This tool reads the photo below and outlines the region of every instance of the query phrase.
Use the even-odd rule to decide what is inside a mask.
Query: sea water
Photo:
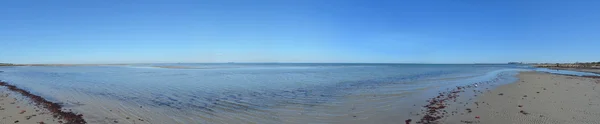
[[[438,90],[440,88],[505,78],[504,82],[512,82],[517,71],[536,69],[526,66],[510,65],[472,64],[328,64],[294,63],[227,63],[225,64],[149,64],[86,66],[28,66],[0,67],[0,79],[32,92],[54,102],[62,103],[65,108],[83,114],[87,121],[93,123],[105,123],[119,120],[123,123],[272,123],[292,122],[303,123],[335,122],[335,119],[329,118],[345,113],[334,109],[351,102],[370,102],[362,100],[355,100],[356,96],[372,95],[386,98],[375,101],[377,106],[389,106],[403,100],[404,96],[415,95],[424,90]],[[402,96],[392,99],[382,96]],[[324,111],[322,106],[329,106]]]

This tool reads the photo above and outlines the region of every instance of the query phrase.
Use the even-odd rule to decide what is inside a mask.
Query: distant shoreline
[[[569,68],[586,69],[600,69],[600,62],[592,62],[588,63],[553,63],[535,64],[531,64],[536,67],[547,68]]]
[[[0,66],[94,66],[111,65],[132,65],[130,64],[0,64]]]

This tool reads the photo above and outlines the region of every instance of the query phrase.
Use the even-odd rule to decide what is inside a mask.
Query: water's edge
[[[42,69],[51,73],[36,73],[40,68],[24,68],[19,71],[25,75],[9,75],[12,83],[18,83],[34,94],[50,95],[46,100],[61,103],[78,112],[86,114],[85,119],[90,123],[104,123],[116,120],[120,122],[129,122],[147,120],[142,123],[183,123],[194,122],[217,123],[251,123],[255,122],[272,123],[294,123],[308,122],[325,123],[340,120],[352,121],[371,116],[377,112],[364,112],[370,106],[375,110],[392,110],[402,108],[394,105],[398,102],[406,101],[410,97],[422,97],[427,95],[421,93],[426,92],[430,95],[441,89],[474,82],[494,79],[499,72],[487,72],[486,68],[482,68],[485,74],[463,74],[464,68],[481,69],[475,65],[471,66],[443,67],[439,70],[437,66],[431,67],[420,65],[416,71],[428,70],[415,74],[401,74],[406,67],[402,66],[399,74],[395,71],[398,67],[384,65],[380,67],[361,66],[305,67],[277,67],[285,70],[261,67],[246,68],[194,69],[130,68],[120,67],[78,67],[74,70],[69,70],[75,67],[66,67]],[[238,92],[218,92],[201,90],[206,89],[212,90],[213,84],[204,85],[186,83],[187,78],[191,76],[200,76],[210,78],[214,71],[227,74],[225,77],[231,77],[228,70],[235,70],[232,76],[245,75],[244,79],[251,81],[257,79],[265,80],[263,76],[254,77],[255,73],[255,68],[266,74],[267,81],[271,77],[282,76],[284,80],[276,78],[265,85],[282,85],[275,82],[292,82],[296,80],[304,82],[300,84],[287,84],[278,89],[256,90],[235,90]],[[167,72],[167,80],[155,75],[151,80],[137,75],[153,75],[158,72]],[[195,90],[181,89],[170,89],[175,87],[203,86]],[[184,83],[159,83],[170,79],[176,79]],[[105,71],[124,71],[134,72],[113,74]],[[311,82],[337,82],[333,84],[311,84]],[[124,79],[136,79],[119,81],[111,79],[123,79],[122,76],[130,76]],[[87,83],[89,77],[97,81]],[[191,116],[179,116],[173,112]],[[121,90],[129,92],[112,92],[116,90]],[[158,115],[146,116],[150,112]],[[31,81],[29,74],[35,77]],[[146,84],[134,84],[141,81]],[[64,90],[64,87],[76,87]],[[131,117],[139,120],[127,120]],[[215,81],[223,80],[228,78],[221,78]],[[233,86],[224,88],[238,88]],[[132,108],[136,111],[127,111]],[[16,72],[12,69],[9,73]],[[155,93],[151,91],[162,91]],[[86,71],[78,72],[82,69]],[[201,80],[211,80],[205,78]],[[143,81],[152,81],[148,83]],[[286,86],[295,86],[290,88]],[[111,74],[106,76],[100,75]]]

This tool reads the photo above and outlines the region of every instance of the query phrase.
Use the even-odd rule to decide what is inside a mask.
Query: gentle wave
[[[470,82],[496,79],[498,74],[511,69],[524,68],[507,65],[433,65],[411,64],[252,64],[227,64],[223,65],[199,64],[163,64],[159,65],[94,66],[34,67],[1,68],[0,79],[5,80],[52,100],[63,103],[70,109],[84,113],[90,122],[110,122],[115,119],[131,123],[136,120],[124,118],[135,117],[145,122],[158,123],[194,123],[198,122],[211,123],[276,123],[287,122],[291,119],[299,123],[303,121],[329,122],[327,116],[333,117],[343,115],[338,109],[353,100],[348,98],[363,98],[358,96],[380,96],[369,99],[377,101],[382,108],[376,107],[372,109],[390,109],[389,105],[397,102],[382,98],[403,98],[416,92],[432,88]],[[203,68],[207,69],[156,69],[156,66]],[[320,119],[301,119],[305,117],[310,118],[319,115]],[[304,117],[290,113],[305,113]],[[328,113],[321,111],[334,111]]]

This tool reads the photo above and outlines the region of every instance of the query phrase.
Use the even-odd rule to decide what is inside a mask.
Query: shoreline
[[[600,123],[600,104],[596,104],[600,101],[600,89],[596,89],[596,85],[600,85],[600,77],[594,76],[583,76],[565,75],[548,73],[531,71],[521,72],[517,75],[518,81],[512,83],[495,86],[485,82],[481,82],[449,89],[435,97],[428,100],[427,105],[422,106],[421,115],[418,119],[411,118],[403,121],[407,124],[415,124],[458,123],[470,124],[472,123],[491,124],[520,123]]]
[[[531,103],[524,103],[525,100],[542,100],[554,102],[566,102],[561,100],[565,98],[576,97],[582,97],[580,95],[585,95],[585,97],[590,97],[589,101],[596,100],[600,101],[600,94],[577,94],[577,88],[582,88],[582,89],[594,87],[590,92],[595,91],[595,85],[600,84],[600,77],[590,76],[585,76],[565,75],[540,72],[526,71],[513,76],[517,76],[518,81],[511,80],[504,83],[495,83],[496,79],[453,87],[445,88],[433,96],[421,97],[423,101],[428,100],[422,104],[407,104],[407,107],[413,106],[417,110],[409,109],[410,113],[407,112],[408,117],[393,111],[387,114],[392,114],[397,113],[396,117],[383,120],[377,119],[364,119],[374,121],[368,123],[379,122],[391,122],[411,124],[417,123],[421,124],[442,123],[448,122],[459,123],[487,123],[510,122],[517,123],[562,122],[566,122],[563,115],[554,120],[551,119],[541,120],[529,116],[532,115],[547,117],[551,117],[561,112],[537,112],[545,109],[532,107],[534,110],[529,110],[519,109],[542,104],[529,101]],[[4,86],[13,93],[18,93],[30,100],[33,104],[41,109],[46,109],[50,111],[49,115],[56,115],[51,119],[65,119],[64,121],[68,123],[86,123],[81,114],[62,111],[62,105],[50,102],[42,98],[8,83],[0,81],[0,86]],[[548,88],[559,85],[548,83],[553,81],[564,82],[568,83],[573,82],[578,85],[562,85],[556,89]],[[363,119],[363,117],[349,114],[349,120]],[[547,92],[553,92],[549,96],[547,93],[544,99],[534,94],[544,94]],[[581,108],[581,106],[570,106],[560,105],[559,107],[570,108]],[[543,91],[537,91],[539,93],[529,93],[540,89],[540,87],[545,87]],[[564,90],[570,90],[571,92],[559,94]],[[392,116],[384,114],[382,118],[387,118]],[[600,117],[600,113],[591,113],[594,115]],[[500,117],[507,117],[503,120],[496,120]],[[530,122],[526,119],[534,119],[536,122]],[[80,117],[81,121],[73,121]],[[13,113],[18,113],[18,110],[13,110]],[[509,106],[504,105],[512,105],[515,103],[519,105]],[[576,87],[580,84],[585,87]],[[506,111],[493,111],[495,110],[508,110]],[[580,109],[574,109],[572,110],[583,111]],[[587,101],[587,99],[583,99],[579,101]],[[555,91],[559,95],[553,94]],[[518,122],[513,121],[518,118]],[[514,106],[518,106],[516,110]],[[593,96],[597,98],[590,98]]]
[[[596,74],[600,74],[600,62],[594,64],[590,63],[578,63],[572,64],[574,63],[568,64],[534,64],[532,65],[533,67],[550,69],[553,70],[564,70],[575,71],[592,73]]]
[[[597,74],[600,74],[600,69],[596,68],[575,68],[559,67],[546,67],[544,68],[555,70],[563,70],[574,71],[585,72]]]
[[[78,114],[71,112],[64,111],[62,110],[62,106],[60,104],[51,102],[37,95],[32,94],[28,91],[19,88],[6,82],[2,81],[0,81],[0,86],[5,87],[10,91],[14,93],[17,93],[22,96],[29,100],[33,105],[32,106],[34,107],[41,108],[46,110],[51,114],[53,118],[58,119],[59,119],[58,123],[75,124],[86,124],[87,122],[83,119],[82,114]],[[37,122],[42,124],[45,122]],[[18,105],[17,108],[21,108]],[[19,113],[22,114],[24,110],[23,111]],[[16,124],[19,121],[15,121]],[[14,101],[13,103],[10,104],[14,104]]]

